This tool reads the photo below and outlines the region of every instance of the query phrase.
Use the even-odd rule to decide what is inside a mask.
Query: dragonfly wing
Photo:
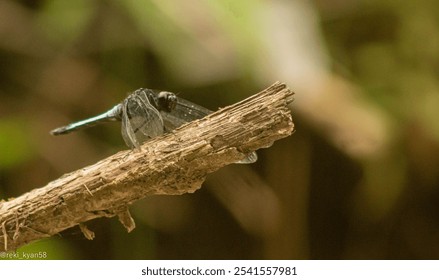
[[[122,126],[122,135],[125,142],[130,148],[139,148],[142,143],[149,139],[163,134],[164,130],[163,121],[159,112],[150,102],[148,96],[148,92],[144,90],[140,91],[137,91],[128,97],[123,103]]]
[[[246,158],[245,158],[235,163],[240,164],[249,164],[253,163],[257,161],[258,157],[256,153],[257,152],[252,152],[248,154],[247,153]]]
[[[198,119],[202,118],[209,114],[214,112],[210,110],[191,102],[179,97],[176,106],[170,112],[166,111],[160,111],[163,118],[164,126],[167,132],[169,132],[182,125],[185,123]]]
[[[138,143],[134,133],[133,126],[132,128],[131,122],[128,116],[127,110],[127,106],[124,101],[122,111],[122,120],[121,133],[123,138],[126,145],[132,149],[137,148],[139,148],[139,143]]]
[[[159,112],[162,114],[165,128],[167,132],[171,131],[176,128],[188,122],[198,119],[202,118],[207,115],[213,112],[213,111],[181,98],[179,98],[176,106],[171,112],[163,111]],[[256,152],[253,152],[246,155],[246,158],[235,163],[244,164],[248,164],[256,162],[258,158]]]

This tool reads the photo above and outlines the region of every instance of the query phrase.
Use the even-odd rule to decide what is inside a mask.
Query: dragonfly
[[[50,132],[53,135],[63,135],[81,129],[94,126],[103,123],[118,121],[122,121],[121,130],[122,137],[128,147],[132,149],[140,149],[140,145],[147,140],[171,131],[187,122],[202,118],[212,113],[213,111],[179,97],[174,93],[166,91],[158,91],[144,88],[140,88],[131,93],[121,102],[102,114],[61,127],[55,129]],[[253,163],[257,161],[257,153],[251,152],[243,159],[235,163],[248,164]]]

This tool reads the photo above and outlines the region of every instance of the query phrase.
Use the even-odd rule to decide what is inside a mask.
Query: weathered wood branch
[[[294,128],[288,104],[292,102],[293,93],[283,84],[278,82],[263,91],[235,104],[222,109],[204,118],[185,125],[168,134],[153,139],[144,144],[140,151],[125,150],[100,161],[95,164],[67,174],[41,188],[35,189],[17,198],[0,202],[0,251],[12,250],[36,240],[51,236],[68,228],[79,225],[86,237],[92,239],[94,234],[81,223],[100,217],[111,217],[118,215],[120,222],[130,231],[135,227],[134,222],[129,213],[128,206],[134,202],[149,195],[163,194],[168,195],[177,195],[194,192],[199,188],[208,174],[224,166],[242,160],[248,152],[269,146],[275,141],[291,134]]]

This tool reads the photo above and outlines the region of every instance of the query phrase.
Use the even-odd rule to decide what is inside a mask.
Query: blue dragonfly
[[[122,121],[121,132],[122,136],[127,146],[133,149],[139,148],[141,144],[147,140],[171,131],[185,123],[201,118],[213,112],[201,106],[179,97],[175,93],[164,91],[158,91],[141,88],[133,92],[124,100],[109,110],[99,115],[64,126],[55,129],[51,131],[51,135],[59,135],[66,134],[81,129],[102,123],[114,121]],[[235,163],[247,164],[257,162],[257,154],[254,152],[247,154],[246,158]]]

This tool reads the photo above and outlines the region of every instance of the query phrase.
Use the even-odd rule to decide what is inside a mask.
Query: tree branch
[[[150,140],[141,147],[141,151],[127,150],[119,152],[92,165],[64,175],[42,187],[31,191],[17,198],[0,202],[0,251],[12,250],[36,240],[51,236],[68,228],[79,225],[86,237],[92,239],[94,234],[82,223],[100,217],[111,217],[118,215],[121,222],[130,232],[135,226],[127,207],[134,202],[147,196],[160,194],[175,195],[194,192],[199,188],[208,174],[224,166],[242,160],[247,153],[261,148],[268,147],[275,141],[290,135],[294,128],[288,104],[292,102],[293,93],[284,84],[277,82],[265,90],[231,106],[222,109],[204,118],[185,125],[167,134]]]

